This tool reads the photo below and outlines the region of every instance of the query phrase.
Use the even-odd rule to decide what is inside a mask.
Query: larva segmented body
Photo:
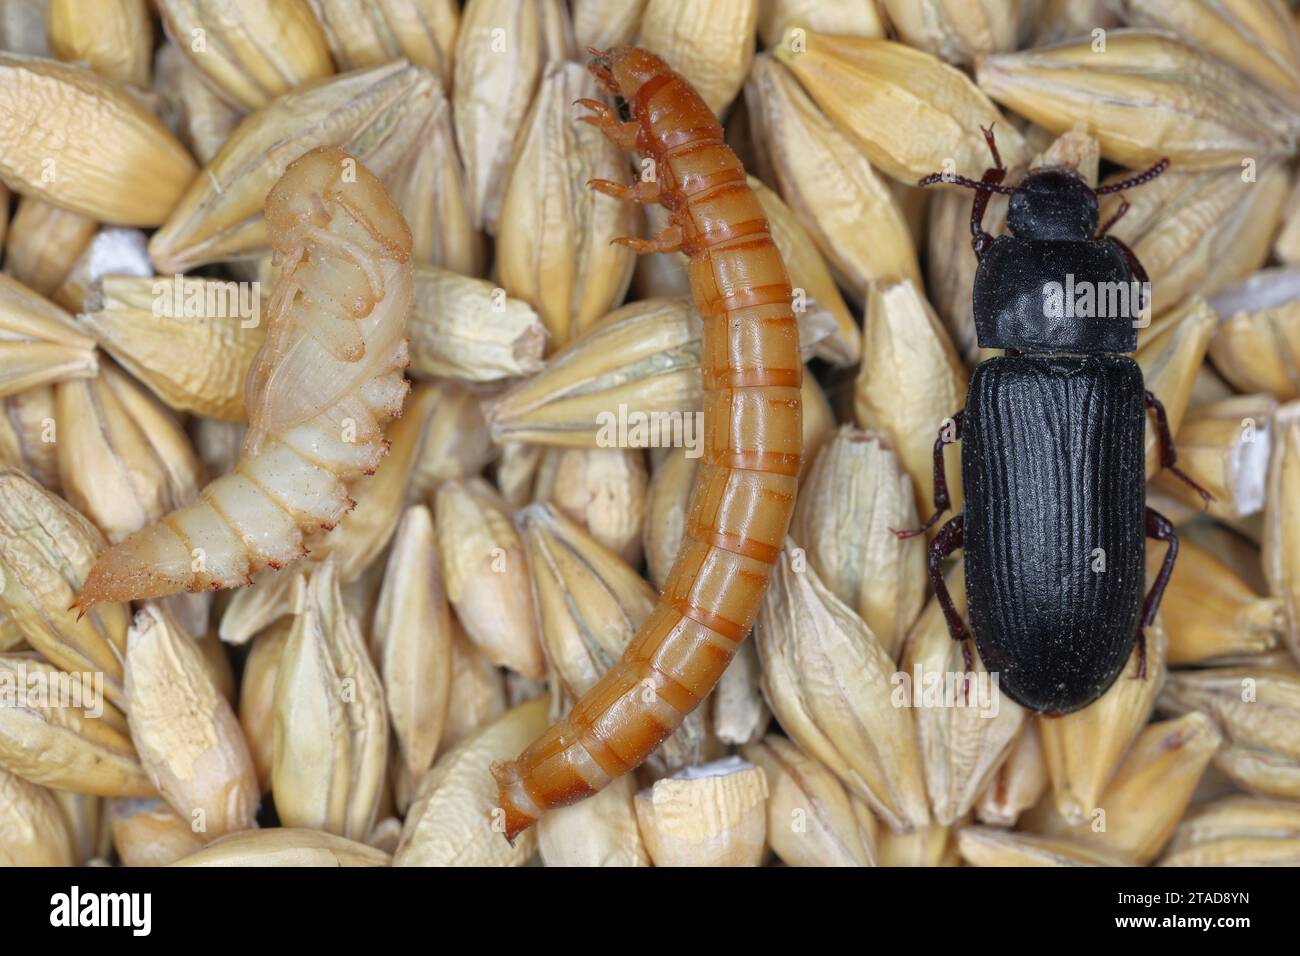
[[[376,469],[387,450],[381,425],[400,413],[408,387],[402,370],[408,365],[405,334],[411,299],[410,232],[374,174],[340,149],[320,146],[292,163],[267,197],[265,218],[281,272],[266,310],[269,334],[248,375],[245,394],[251,424],[235,470],[207,485],[194,503],[176,510],[100,554],[77,598],[76,607],[246,584],[257,570],[279,567],[305,554],[304,538],[318,529],[333,527],[352,506],[347,483]]]
[[[630,201],[662,203],[671,213],[671,224],[655,240],[621,240],[640,252],[683,250],[688,256],[693,299],[703,320],[702,366],[706,430],[704,456],[693,491],[686,537],[659,602],[616,665],[573,706],[572,711],[514,760],[493,766],[507,837],[511,839],[551,808],[576,802],[641,764],[713,688],[749,631],[785,537],[794,502],[802,449],[800,395],[802,369],[790,282],[757,197],[747,185],[743,166],[724,142],[721,125],[690,84],[654,55],[633,47],[593,52],[592,73],[628,103],[633,120],[621,123],[612,109],[594,101],[580,101],[595,114],[583,118],[604,130],[614,144],[640,153],[654,162],[655,178],[630,187],[595,181],[593,187]]]

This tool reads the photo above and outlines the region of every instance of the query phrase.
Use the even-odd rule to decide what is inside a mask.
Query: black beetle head
[[[1061,168],[1045,168],[1032,171],[1015,189],[1011,196],[1008,212],[1008,226],[1012,233],[1021,239],[1067,241],[1086,241],[1092,239],[1098,227],[1099,215],[1096,193],[1073,171]]]

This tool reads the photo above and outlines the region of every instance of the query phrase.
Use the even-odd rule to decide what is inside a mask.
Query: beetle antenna
[[[1167,157],[1160,160],[1150,168],[1125,180],[1095,189],[1096,195],[1103,195],[1122,191],[1126,189],[1142,185],[1154,179],[1164,172],[1171,164]]]
[[[917,185],[922,187],[940,182],[958,185],[980,191],[1010,194],[1014,192],[1014,188],[996,184],[973,180],[966,177],[947,173],[932,173],[919,180]]]

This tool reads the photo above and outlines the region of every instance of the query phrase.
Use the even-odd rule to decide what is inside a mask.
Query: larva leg
[[[676,223],[672,223],[667,226],[656,236],[649,240],[631,237],[617,237],[611,242],[626,246],[641,254],[666,253],[681,251],[684,236],[681,229]]]
[[[759,202],[746,183],[743,167],[724,143],[717,119],[684,79],[651,54],[631,47],[598,54],[592,73],[627,102],[635,124],[620,127],[618,144],[638,142],[660,172],[659,200],[673,211],[673,223],[653,240],[616,239],[639,252],[688,251],[693,298],[703,322],[701,349],[705,444],[693,491],[685,538],[658,605],[629,644],[623,656],[574,706],[569,714],[512,761],[494,764],[506,837],[511,839],[551,808],[578,801],[641,764],[712,689],[750,629],[785,537],[795,497],[802,450],[800,391],[802,369],[790,282]],[[651,192],[637,185],[621,198],[645,199]],[[600,113],[611,124],[612,110]]]
[[[286,267],[270,299],[267,340],[249,373],[246,391],[251,426],[235,470],[208,485],[196,500],[100,554],[74,604],[83,609],[101,601],[122,601],[245,584],[259,570],[281,567],[305,554],[304,536],[334,526],[355,506],[347,483],[378,468],[387,447],[381,426],[399,411],[407,388],[401,371],[408,362],[404,335],[411,297],[410,237],[408,227],[372,173],[336,147],[321,147],[293,162],[267,197],[266,220],[272,243]]]
[[[601,130],[616,147],[629,152],[636,150],[639,126],[635,121],[623,122],[619,120],[616,112],[608,106],[594,99],[578,99],[577,104],[592,110],[592,115],[579,116],[579,119]]]
[[[658,181],[638,181],[634,186],[628,186],[602,179],[593,179],[588,182],[588,187],[594,190],[621,200],[642,204],[659,203],[661,189]]]

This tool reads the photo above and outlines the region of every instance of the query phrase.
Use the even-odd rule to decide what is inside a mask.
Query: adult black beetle
[[[965,510],[943,525],[929,547],[929,571],[953,638],[962,641],[966,670],[973,666],[965,623],[953,605],[941,571],[943,558],[963,548],[970,624],[981,659],[1010,698],[1035,711],[1057,714],[1078,710],[1100,697],[1116,680],[1139,639],[1139,678],[1146,677],[1145,629],[1153,620],[1176,559],[1179,543],[1169,520],[1145,505],[1145,409],[1154,411],[1161,462],[1208,499],[1208,495],[1178,469],[1163,406],[1144,385],[1141,369],[1126,353],[1136,352],[1138,319],[1144,314],[1147,275],[1129,247],[1105,233],[1128,209],[1127,203],[1098,231],[1098,196],[1143,184],[1167,169],[1167,159],[1131,179],[1095,190],[1068,168],[1034,168],[1015,188],[1001,184],[1006,175],[991,129],[984,131],[995,164],[979,181],[937,172],[918,183],[952,182],[976,190],[971,219],[972,243],[979,262],[972,296],[979,346],[1007,350],[1005,355],[981,363],[972,375],[966,405],[934,444],[934,514],[922,528],[897,533],[904,537],[925,532],[951,507],[942,458],[945,442],[961,439]],[[981,227],[991,193],[1009,193],[1009,234],[995,238]],[[1164,562],[1144,601],[1145,536],[1169,542]]]

